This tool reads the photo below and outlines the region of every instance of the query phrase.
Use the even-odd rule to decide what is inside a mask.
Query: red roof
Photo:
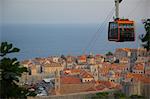
[[[82,71],[79,69],[71,69],[71,73],[80,73]]]
[[[114,83],[109,81],[97,81],[98,84],[101,84],[107,88],[112,88],[116,87],[117,84]]]
[[[95,78],[92,76],[93,75],[85,71],[82,71],[80,74],[82,78]]]
[[[136,70],[144,70],[144,65],[142,64],[136,64],[134,68]]]
[[[78,58],[81,60],[86,60],[86,55],[83,55]]]
[[[141,81],[145,83],[150,83],[150,77],[146,77],[145,75],[141,74],[128,73],[126,76],[126,78],[132,78],[136,80]]]
[[[64,73],[69,74],[81,74],[79,73],[83,70],[77,69],[64,69]]]
[[[105,89],[106,87],[100,84],[99,85],[91,87],[85,91],[97,91],[100,90],[98,91]]]
[[[80,78],[69,76],[65,76],[61,77],[61,83],[66,84],[80,84],[81,82]]]

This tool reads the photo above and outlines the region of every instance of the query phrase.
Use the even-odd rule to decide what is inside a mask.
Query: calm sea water
[[[91,46],[88,46],[88,49],[87,45],[97,30],[99,26],[96,24],[12,24],[6,25],[6,24],[2,26],[2,41],[7,41],[12,43],[17,47],[21,49],[20,53],[11,55],[11,56],[19,58],[20,60],[33,58],[36,57],[45,57],[53,55],[62,55],[60,54],[69,55],[77,55],[82,54],[84,49],[86,48],[86,53],[92,52],[94,53],[103,54],[109,51],[113,51],[117,48],[128,47],[132,48],[136,48],[139,47],[139,41],[136,37],[136,42],[117,43],[113,42],[109,42],[107,39],[107,26],[102,27],[104,29],[99,31],[97,36],[96,37],[96,42],[92,44],[92,49],[90,49]],[[138,37],[139,34],[144,33],[144,30],[143,25],[137,25],[136,28],[137,35],[136,36]]]

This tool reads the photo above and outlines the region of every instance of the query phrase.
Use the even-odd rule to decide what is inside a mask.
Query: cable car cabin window
[[[132,24],[119,24],[120,36],[120,41],[134,41],[134,25]]]
[[[109,40],[113,40],[118,38],[118,24],[115,22],[110,22],[109,25],[108,38]]]

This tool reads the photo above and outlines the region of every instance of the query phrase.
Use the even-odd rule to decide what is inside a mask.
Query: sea
[[[73,56],[79,55],[92,53],[95,54],[104,54],[108,52],[109,51],[114,52],[116,48],[137,48],[141,47],[141,43],[139,39],[139,35],[145,33],[144,27],[143,24],[136,24],[136,41],[134,42],[120,42],[122,43],[116,42],[112,42],[108,41],[108,33],[107,35],[108,24],[103,25],[101,24],[3,24],[1,28],[2,29],[1,34],[1,42],[8,41],[6,42],[11,43],[16,47],[20,49],[20,53],[14,53],[7,56],[11,57],[15,57],[19,59],[20,60],[30,59],[38,57],[61,56],[59,55],[75,55]],[[102,26],[101,28],[99,27]]]

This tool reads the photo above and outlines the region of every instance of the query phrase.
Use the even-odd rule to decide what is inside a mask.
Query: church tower
[[[57,69],[55,72],[55,89],[56,95],[59,95],[60,93],[60,70]]]

